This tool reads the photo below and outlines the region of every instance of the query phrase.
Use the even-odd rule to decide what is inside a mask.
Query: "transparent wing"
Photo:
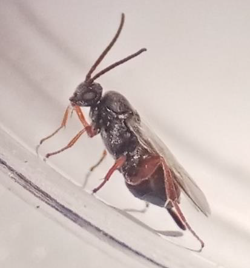
[[[146,147],[150,152],[156,153],[160,155],[165,159],[166,163],[173,173],[174,174],[174,178],[177,183],[182,190],[191,201],[197,210],[202,212],[203,214],[207,216],[211,213],[209,205],[205,196],[201,190],[198,186],[192,179],[190,176],[178,162],[170,151],[165,144],[161,141],[159,137],[150,130],[150,128],[145,125],[146,124],[140,121],[138,116],[138,120],[128,120],[127,122],[128,126],[136,135],[138,139],[142,146]]]

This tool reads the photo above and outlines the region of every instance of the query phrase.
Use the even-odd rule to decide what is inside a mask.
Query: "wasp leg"
[[[168,211],[171,216],[175,222],[178,226],[180,228],[183,230],[186,230],[186,227],[183,223],[181,219],[180,221],[180,218],[178,214],[172,209],[174,208],[167,208]]]
[[[93,137],[97,134],[97,133],[92,126],[88,124],[79,106],[73,106],[73,111],[72,110],[71,112],[71,116],[74,110],[77,114],[79,119],[83,125],[84,127],[68,144],[68,145],[57,151],[50,153],[46,154],[45,158],[44,160],[52,156],[60,153],[67,149],[71,148],[76,142],[84,132],[87,132],[88,136],[92,138]],[[68,119],[69,113],[72,108],[72,106],[68,106],[64,114],[64,116],[61,124],[59,128],[50,135],[41,140],[40,143],[37,147],[37,154],[38,152],[39,146],[46,140],[52,137],[57,133],[64,127],[66,126]]]
[[[161,159],[161,163],[164,173],[164,177],[166,193],[167,199],[168,199],[165,205],[168,211],[171,211],[170,214],[173,218],[177,224],[181,228],[185,226],[201,244],[201,247],[199,251],[201,251],[204,246],[204,243],[191,227],[187,221],[179,206],[178,201],[179,203],[179,194],[177,191],[171,171],[162,157]],[[175,209],[175,211],[173,214],[173,209]]]
[[[75,110],[80,121],[83,125],[86,130],[87,133],[89,137],[92,137],[96,135],[97,134],[96,132],[86,120],[84,116],[80,107],[78,106],[74,106],[74,110]]]
[[[106,175],[104,179],[100,185],[93,190],[93,193],[95,193],[101,189],[106,183],[110,178],[114,172],[115,171],[120,168],[122,167],[126,160],[126,157],[124,156],[122,156],[116,160],[114,164],[110,169]]]
[[[128,184],[131,185],[135,186],[140,184],[144,181],[149,180],[149,179],[151,176],[157,169],[160,166],[161,162],[160,157],[158,156],[151,156],[153,157],[149,157],[143,160],[140,166],[138,166],[138,171],[136,174],[136,176],[131,176],[125,179]]]
[[[44,138],[40,140],[39,144],[36,148],[37,155],[38,153],[39,148],[43,142],[49,139],[59,132],[62,128],[66,127],[67,122],[68,120],[68,116],[71,109],[71,106],[68,106],[65,111],[61,124],[53,133]]]
[[[86,120],[79,106],[74,106],[72,111],[72,107],[70,104],[65,111],[62,121],[59,127],[51,134],[44,138],[40,140],[39,144],[36,148],[36,152],[38,153],[39,148],[41,144],[45,141],[49,139],[59,132],[62,128],[66,127],[70,111],[71,111],[71,117],[74,110],[78,116],[79,119],[83,125],[89,137],[92,137],[96,135],[97,134],[95,131]]]
[[[68,145],[57,151],[50,153],[46,154],[45,158],[49,158],[49,157],[60,153],[66,150],[67,149],[71,148],[76,142],[85,131],[86,133],[86,129],[82,129],[68,144]]]
[[[188,229],[201,244],[200,252],[204,246],[204,243],[194,231],[188,223],[179,206],[180,190],[178,186],[175,182],[171,171],[165,161],[161,156],[153,156],[144,160],[137,173],[135,177],[130,177],[125,180],[128,185],[135,185],[133,186],[139,185],[145,180],[150,180],[155,172],[160,166],[163,170],[165,190],[167,200],[165,206],[168,211],[178,226],[183,230]]]

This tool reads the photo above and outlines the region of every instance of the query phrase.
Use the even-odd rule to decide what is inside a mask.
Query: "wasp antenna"
[[[123,14],[122,12],[120,24],[118,29],[115,35],[109,44],[96,61],[91,68],[87,74],[85,80],[86,81],[90,80],[92,74],[103,59],[107,54],[109,51],[113,46],[117,40],[122,30],[124,24],[125,18],[124,12]]]
[[[112,69],[113,69],[122,64],[128,61],[133,58],[134,58],[144,52],[148,50],[145,48],[143,48],[141,49],[135,53],[130,55],[123,59],[112,64],[104,69],[98,73],[93,77],[89,79],[90,84],[91,83],[98,78]]]

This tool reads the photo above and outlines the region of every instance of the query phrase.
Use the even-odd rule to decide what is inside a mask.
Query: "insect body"
[[[93,192],[97,192],[108,181],[115,170],[119,170],[123,175],[127,186],[131,193],[136,197],[162,207],[165,207],[179,227],[184,230],[188,229],[201,243],[201,250],[204,246],[204,243],[193,230],[188,223],[179,206],[181,192],[184,192],[192,202],[196,208],[206,215],[210,213],[209,206],[203,193],[195,183],[178,163],[167,148],[143,123],[139,115],[124,96],[114,91],[106,92],[103,96],[103,90],[100,84],[96,83],[95,80],[108,71],[146,51],[146,49],[142,49],[135,53],[109,66],[92,77],[92,74],[116,41],[122,29],[124,22],[124,14],[122,14],[121,22],[117,32],[112,41],[99,57],[86,76],[85,81],[78,86],[70,100],[71,105],[67,109],[60,127],[49,136],[41,140],[40,144],[54,135],[62,128],[66,125],[70,109],[76,112],[84,127],[72,140],[67,146],[58,151],[46,155],[47,158],[73,146],[82,134],[86,132],[90,138],[100,133],[107,150],[114,158],[115,162],[108,172],[103,181]],[[80,107],[90,107],[90,114],[91,124],[88,124],[82,112]]]

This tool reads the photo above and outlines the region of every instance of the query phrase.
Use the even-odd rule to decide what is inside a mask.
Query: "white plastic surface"
[[[143,47],[149,51],[98,80],[106,90],[116,90],[125,95],[162,138],[205,193],[212,208],[212,216],[208,219],[199,214],[183,199],[183,211],[192,226],[205,242],[206,246],[200,255],[183,249],[183,245],[194,249],[199,245],[187,231],[181,238],[167,238],[180,246],[171,251],[174,261],[154,257],[168,267],[183,267],[189,261],[201,266],[200,261],[212,267],[244,268],[250,265],[249,249],[250,245],[249,211],[250,197],[249,139],[250,133],[249,108],[250,32],[249,3],[236,1],[123,1],[30,1],[1,1],[0,6],[0,127],[7,130],[10,140],[15,139],[35,156],[35,147],[40,139],[53,131],[59,124],[70,97],[76,87],[83,79],[88,69],[112,37],[118,26],[121,12],[126,14],[125,28],[118,42],[103,63],[102,68]],[[1,267],[20,267],[18,260],[25,267],[56,267],[70,267],[66,261],[59,260],[59,256],[67,256],[69,263],[74,260],[77,267],[82,267],[84,259],[91,268],[105,263],[107,267],[115,267],[123,259],[125,268],[131,260],[131,267],[139,265],[140,259],[134,262],[118,251],[119,258],[113,257],[113,250],[100,256],[100,262],[88,252],[101,251],[107,246],[100,244],[87,232],[80,230],[81,236],[89,237],[88,243],[72,234],[60,220],[55,221],[53,209],[50,217],[34,208],[37,201],[27,202],[28,196],[21,201],[8,188],[8,184],[4,183],[1,187],[0,223],[1,227],[0,254]],[[93,213],[107,218],[117,213],[82,190],[84,179],[88,170],[102,154],[103,146],[99,137],[90,140],[84,136],[74,148],[51,159],[46,165],[41,160],[36,164],[50,171],[50,166],[65,177],[77,193],[82,192],[90,202],[101,204]],[[118,208],[140,209],[145,205],[134,198],[125,187],[121,176],[117,172],[112,179],[98,194],[99,198]],[[133,214],[155,230],[179,230],[164,210],[151,206],[146,214]],[[42,155],[62,147],[82,128],[74,115],[67,128],[43,146],[40,151]],[[163,238],[157,237],[157,243],[144,245],[144,239],[138,239],[146,232],[142,226],[138,234],[125,226],[122,230],[126,229],[135,236],[130,245],[145,246],[145,253],[153,248],[160,251],[159,256],[164,256],[172,245]],[[113,162],[110,156],[88,180],[86,190],[90,191],[98,184]],[[115,221],[106,226],[118,236],[120,228]],[[45,248],[52,243],[52,250],[49,255]],[[103,224],[103,220],[94,219],[96,224]],[[30,262],[33,255],[38,257],[35,262]],[[31,241],[25,235],[30,230]],[[8,157],[8,151],[6,147],[4,157]],[[1,175],[1,179],[7,180],[6,175]],[[30,169],[32,173],[36,174],[36,170]],[[61,237],[67,241],[62,244]],[[127,224],[131,221],[125,217]]]

